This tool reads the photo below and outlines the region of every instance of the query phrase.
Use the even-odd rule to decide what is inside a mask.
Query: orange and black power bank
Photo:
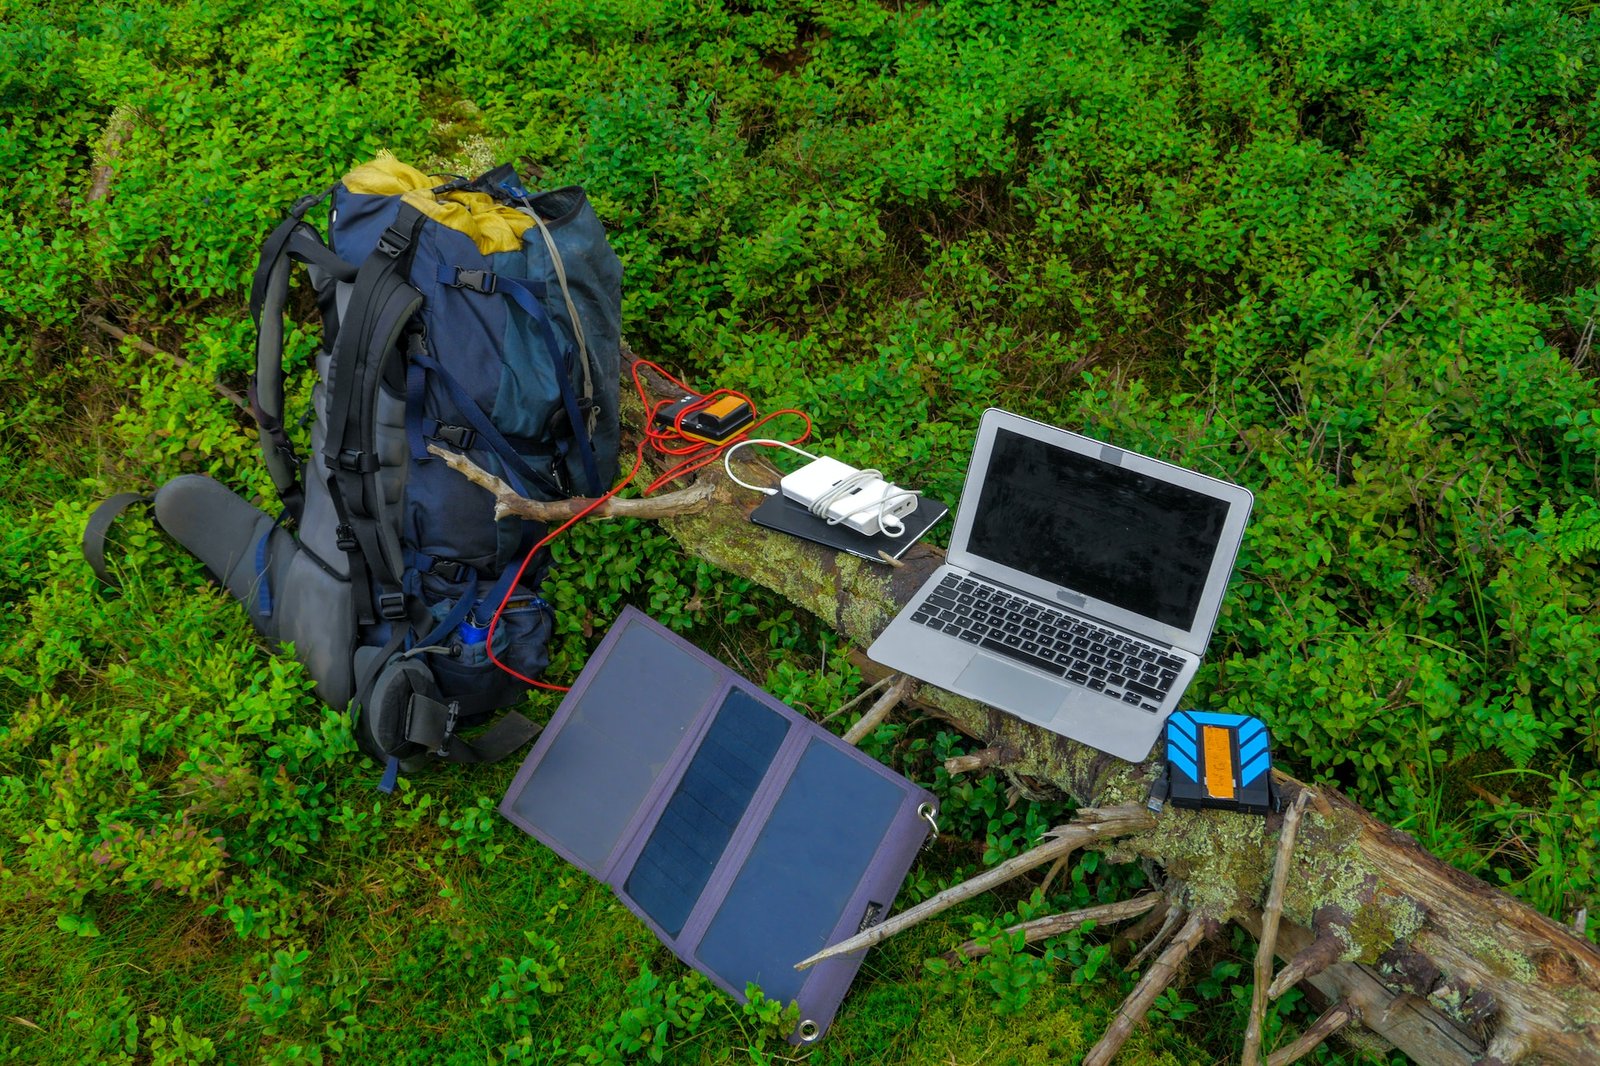
[[[737,396],[723,396],[702,407],[697,407],[684,415],[680,424],[677,417],[686,409],[706,402],[703,396],[687,395],[665,406],[656,413],[654,420],[658,426],[667,429],[678,428],[685,437],[715,445],[725,443],[754,421],[754,412],[749,403]]]

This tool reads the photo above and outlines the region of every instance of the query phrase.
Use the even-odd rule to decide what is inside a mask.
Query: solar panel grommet
[[[809,1018],[800,1022],[798,1029],[800,1040],[807,1043],[814,1042],[820,1035],[820,1029],[817,1023]]]

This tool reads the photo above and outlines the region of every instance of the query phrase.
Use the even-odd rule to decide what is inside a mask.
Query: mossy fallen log
[[[1340,1035],[1378,1050],[1393,1046],[1425,1066],[1546,1062],[1600,1066],[1600,948],[1517,900],[1447,865],[1333,790],[1276,775],[1286,804],[1311,789],[1283,896],[1276,954],[1286,962],[1273,986],[1274,995],[1301,981],[1340,1007]],[[944,559],[938,548],[916,545],[897,566],[880,565],[758,527],[747,519],[762,497],[733,485],[714,467],[702,471],[689,513],[657,516],[685,550],[766,587],[816,616],[864,648]],[[1256,934],[1273,864],[1280,816],[1263,819],[1169,807],[1149,824],[1107,845],[1116,858],[1145,860],[1160,870],[1167,900],[1185,913],[1185,930],[1235,922]],[[927,684],[904,691],[906,701],[983,742],[991,756],[982,761],[1035,789],[1044,782],[1088,806],[1105,808],[1142,803],[1159,767],[1156,758],[1132,765],[983,705]],[[744,480],[775,485],[777,472],[757,458],[738,462]],[[882,671],[858,657],[870,678]]]

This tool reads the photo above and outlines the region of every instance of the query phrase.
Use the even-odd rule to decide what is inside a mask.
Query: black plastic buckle
[[[297,219],[303,219],[304,215],[324,197],[326,193],[311,193],[303,196],[294,202],[289,211],[289,215]]]
[[[342,470],[365,474],[374,472],[377,468],[377,462],[371,454],[361,450],[353,449],[342,449],[336,459],[336,465]]]
[[[475,441],[476,433],[472,428],[449,424],[436,420],[432,429],[428,436],[447,443],[460,450],[471,450]]]
[[[495,292],[497,287],[497,276],[492,271],[456,267],[455,272],[455,278],[451,286],[458,288],[465,288],[483,294],[491,294]]]
[[[336,527],[336,544],[339,549],[348,553],[358,550],[359,542],[355,534],[353,527],[347,524]]]
[[[400,592],[382,593],[378,599],[380,611],[383,618],[390,621],[402,620],[406,618],[405,595]]]
[[[457,560],[435,559],[426,573],[438,576],[451,583],[458,583],[463,580],[469,569],[467,565]]]
[[[395,226],[390,226],[380,236],[377,243],[377,251],[391,258],[395,258],[405,251],[411,242],[410,235]]]
[[[443,757],[449,755],[449,743],[453,736],[460,717],[460,706],[458,701],[451,701],[447,706],[445,723],[440,746],[434,751],[435,755]]]

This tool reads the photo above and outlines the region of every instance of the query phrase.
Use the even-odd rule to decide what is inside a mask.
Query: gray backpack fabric
[[[417,187],[418,173],[390,160],[360,168],[327,192],[301,199],[264,245],[249,299],[257,327],[257,367],[250,394],[266,463],[284,507],[276,519],[203,475],[180,476],[153,496],[155,519],[243,603],[261,634],[292,645],[329,705],[350,706],[357,741],[386,768],[382,788],[432,758],[469,762],[503,759],[537,732],[523,716],[509,711],[475,737],[461,734],[522,697],[528,685],[489,661],[485,640],[494,609],[506,600],[493,644],[496,658],[529,679],[545,668],[553,614],[538,590],[549,565],[543,550],[517,581],[518,565],[546,531],[537,521],[494,518],[494,500],[428,451],[430,444],[456,450],[532,499],[604,493],[617,474],[621,267],[581,188],[531,194],[507,165],[478,178]],[[306,264],[324,325],[307,455],[299,455],[284,425],[283,317],[292,264]],[[104,570],[100,540],[111,518],[97,515],[85,537],[85,553]],[[331,194],[333,206],[326,243],[304,215]],[[396,175],[412,187],[382,192]],[[106,503],[112,516],[128,499],[120,497]]]

